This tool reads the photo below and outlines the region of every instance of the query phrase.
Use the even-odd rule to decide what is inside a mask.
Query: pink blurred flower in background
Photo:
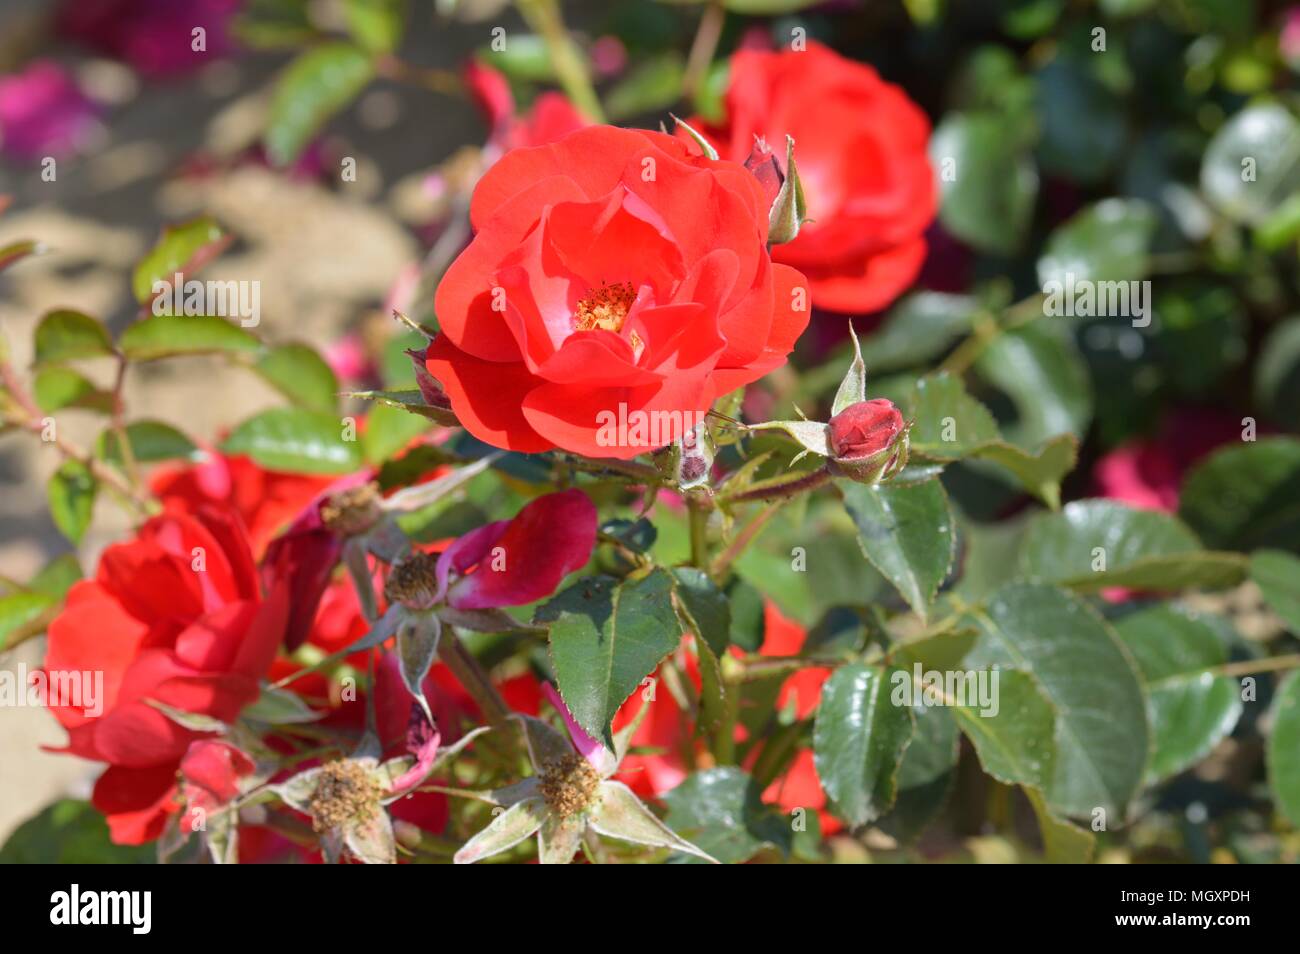
[[[233,52],[235,48],[229,23],[242,7],[243,0],[65,0],[58,11],[57,28],[60,35],[106,55],[124,61],[143,74],[157,76],[184,74]],[[196,49],[195,29],[202,29],[202,49]]]
[[[1125,444],[1100,458],[1094,466],[1093,475],[1098,495],[1123,501],[1135,507],[1175,512],[1178,507],[1180,486],[1186,473],[1195,463],[1221,445],[1242,439],[1241,417],[1212,409],[1182,408],[1169,413],[1154,437]]]
[[[8,158],[19,161],[33,161],[46,156],[60,158],[82,150],[99,129],[97,105],[81,91],[71,76],[62,66],[46,60],[32,62],[23,72],[0,77],[0,151]]]

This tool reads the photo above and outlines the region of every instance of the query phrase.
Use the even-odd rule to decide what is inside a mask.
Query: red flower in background
[[[192,743],[203,735],[180,725],[150,702],[228,722],[258,695],[258,682],[270,666],[282,637],[288,608],[286,594],[277,588],[264,598],[246,535],[236,514],[205,505],[190,515],[171,513],[146,521],[133,540],[106,548],[94,578],[73,585],[64,608],[50,625],[45,667],[48,673],[103,672],[102,700],[49,698],[50,710],[69,733],[65,752],[110,764],[95,786],[93,802],[107,817],[114,842],[132,844],[146,842],[159,836],[169,813],[176,811],[176,769]]]
[[[527,113],[519,116],[514,96],[503,73],[472,59],[464,68],[464,79],[467,88],[488,121],[490,133],[488,147],[492,160],[511,149],[542,145],[556,141],[590,123],[563,94],[546,90],[537,96]]]
[[[336,478],[317,475],[278,472],[265,469],[246,456],[227,456],[210,450],[204,462],[192,465],[160,468],[151,475],[150,487],[167,509],[189,514],[204,504],[220,504],[233,508],[243,520],[255,556],[260,559],[272,538],[289,524],[309,503],[334,482]]]
[[[923,233],[937,212],[937,188],[926,151],[931,128],[923,111],[898,87],[883,81],[871,67],[843,57],[821,44],[809,42],[806,50],[778,52],[743,50],[732,56],[724,124],[710,125],[694,119],[691,124],[715,143],[721,155],[742,163],[751,153],[759,136],[783,158],[786,135],[794,137],[796,160],[811,219],[792,242],[773,247],[773,259],[799,269],[809,280],[814,305],[837,312],[868,312],[886,307],[917,278],[927,251]]]
[[[586,455],[627,458],[677,439],[714,400],[783,364],[809,317],[802,275],[791,268],[772,264],[766,249],[768,203],[759,182],[739,164],[694,157],[680,140],[657,133],[593,125],[548,146],[513,150],[486,172],[474,192],[470,217],[478,234],[442,278],[435,301],[442,332],[428,349],[427,370],[441,382],[461,423],[480,440],[514,451],[538,452],[559,448]],[[625,441],[601,438],[602,416],[624,411],[664,423],[662,435],[637,434],[629,427]]]

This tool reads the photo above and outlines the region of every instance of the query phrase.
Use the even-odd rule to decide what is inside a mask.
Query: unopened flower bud
[[[897,407],[887,399],[877,398],[852,404],[833,416],[828,423],[828,438],[836,471],[855,480],[875,483],[889,471],[901,469],[907,458],[907,425]]]

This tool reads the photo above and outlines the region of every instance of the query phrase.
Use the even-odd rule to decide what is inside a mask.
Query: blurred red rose
[[[333,477],[272,471],[263,468],[246,456],[227,456],[210,450],[206,460],[199,464],[160,468],[151,475],[150,487],[167,509],[189,514],[203,504],[223,504],[236,510],[244,522],[255,557],[260,559],[272,538],[289,524],[315,498],[338,479]]]
[[[466,86],[488,122],[490,131],[488,147],[492,154],[488,158],[493,161],[501,154],[515,148],[542,145],[556,141],[590,123],[564,95],[553,91],[546,91],[537,96],[527,113],[519,115],[513,93],[505,76],[498,71],[476,60],[471,60],[463,71]]]
[[[811,219],[792,242],[773,247],[773,259],[796,267],[807,277],[815,306],[839,312],[868,312],[886,307],[915,280],[927,252],[923,233],[937,212],[937,188],[926,151],[931,128],[925,114],[899,87],[882,81],[873,68],[843,57],[819,43],[809,42],[806,50],[777,52],[744,49],[732,56],[725,122],[714,126],[692,119],[691,124],[714,142],[722,156],[741,162],[751,155],[757,136],[765,140],[784,164],[786,135],[795,138],[795,156]]]
[[[93,804],[107,815],[113,841],[134,845],[157,838],[169,813],[176,811],[176,770],[192,742],[205,736],[178,724],[151,702],[230,723],[258,693],[258,680],[267,672],[282,638],[288,607],[283,589],[263,596],[246,535],[236,514],[206,505],[190,515],[171,513],[146,521],[133,540],[106,548],[94,578],[77,583],[70,591],[65,607],[50,625],[45,667],[48,672],[103,673],[102,699],[48,699],[51,711],[68,732],[67,753],[110,763],[93,790]]]
[[[461,422],[475,436],[492,445],[526,453],[562,449],[591,456],[628,458],[674,441],[719,397],[783,364],[809,316],[803,277],[792,268],[772,264],[766,249],[768,203],[757,180],[738,163],[705,160],[672,136],[592,125],[548,146],[512,150],[492,167],[475,188],[470,215],[477,234],[439,284],[435,304],[442,332],[428,349],[427,368],[443,385]],[[629,424],[614,441],[605,436],[601,425],[620,413]]]

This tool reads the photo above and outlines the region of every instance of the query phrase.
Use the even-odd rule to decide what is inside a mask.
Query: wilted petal
[[[610,776],[617,769],[618,761],[610,750],[599,741],[590,735],[578,724],[557,690],[551,683],[546,682],[542,684],[542,690],[547,699],[562,715],[575,749],[583,756],[602,777]]]
[[[444,580],[452,569],[462,576],[448,590],[448,604],[459,609],[477,609],[528,604],[551,594],[567,574],[586,565],[596,541],[597,510],[584,493],[576,489],[541,497],[526,505],[513,520],[480,528],[457,541],[439,559],[439,574]]]
[[[438,747],[441,735],[423,707],[416,703],[412,703],[405,748],[414,756],[414,761],[410,768],[391,783],[392,794],[399,794],[419,784],[430,772],[438,756]]]
[[[544,766],[568,758],[574,751],[574,747],[563,735],[541,720],[530,716],[517,714],[513,716],[523,724],[525,737],[531,760],[536,769]]]
[[[538,831],[538,842],[539,860],[541,864],[569,864],[580,845],[586,826],[585,820],[581,816],[575,815],[561,818],[550,814]]]
[[[600,786],[600,800],[592,814],[589,823],[591,828],[600,834],[637,844],[664,848],[693,855],[717,864],[711,856],[676,834],[654,815],[627,786],[620,782],[607,780]]]
[[[516,803],[494,818],[493,822],[469,840],[454,856],[454,862],[458,864],[473,863],[509,849],[537,832],[547,817],[545,802],[540,798],[531,798]]]
[[[378,808],[363,820],[346,827],[343,832],[344,843],[353,855],[367,864],[396,864],[396,848],[391,821],[387,813],[382,808]]]

